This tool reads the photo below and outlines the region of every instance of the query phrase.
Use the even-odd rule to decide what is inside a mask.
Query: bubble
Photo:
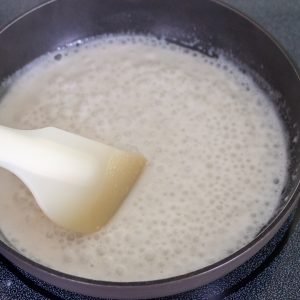
[[[62,59],[62,54],[59,53],[55,55],[54,58],[54,59],[58,61]]]
[[[75,234],[70,233],[68,234],[67,235],[67,240],[70,241],[74,241],[75,239]]]
[[[48,232],[46,235],[46,236],[48,239],[52,239],[53,237],[53,233],[52,232]]]

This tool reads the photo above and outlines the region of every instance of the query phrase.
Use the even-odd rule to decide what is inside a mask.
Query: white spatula
[[[43,212],[54,222],[61,226],[74,231],[85,233],[96,231],[111,218],[131,189],[142,171],[146,161],[143,156],[127,152],[56,128],[49,127],[35,130],[19,130],[0,126],[0,166],[10,171],[20,178],[29,188]]]

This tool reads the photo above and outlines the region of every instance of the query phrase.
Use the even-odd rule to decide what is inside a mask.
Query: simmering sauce
[[[251,241],[271,217],[279,202],[287,173],[287,153],[285,136],[282,125],[271,102],[250,77],[240,72],[238,68],[224,58],[210,58],[198,53],[150,37],[134,36],[111,36],[96,39],[46,55],[27,66],[4,83],[8,89],[0,104],[0,124],[22,129],[30,129],[53,126],[128,150],[137,150],[147,157],[148,165],[139,181],[111,221],[98,232],[85,236],[67,231],[56,226],[42,214],[31,194],[19,180],[5,170],[0,170],[0,228],[10,243],[24,255],[51,268],[83,277],[114,281],[144,281],[175,276],[207,266],[231,254]],[[44,157],[50,164],[52,157]]]

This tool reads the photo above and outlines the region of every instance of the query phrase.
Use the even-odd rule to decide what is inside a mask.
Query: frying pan
[[[273,38],[252,21],[237,11],[217,1],[199,0],[85,0],[54,0],[40,6],[17,19],[0,31],[0,80],[2,80],[38,56],[79,39],[109,33],[125,33],[150,34],[204,53],[210,56],[217,56],[221,53],[238,63],[242,71],[250,74],[275,104],[286,129],[289,143],[289,177],[282,194],[281,201],[273,217],[252,242],[228,257],[208,267],[186,274],[167,279],[144,282],[130,282],[126,283],[95,281],[69,275],[47,268],[24,257],[3,241],[0,241],[0,253],[15,264],[35,276],[49,283],[65,289],[87,295],[109,298],[120,298],[142,299],[170,295],[192,289],[208,283],[228,273],[249,259],[273,237],[291,213],[298,201],[300,172],[299,170],[300,148],[299,130],[300,126],[300,80],[294,67],[287,55]]]

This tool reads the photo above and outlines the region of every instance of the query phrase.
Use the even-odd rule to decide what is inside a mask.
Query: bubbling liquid
[[[267,97],[247,75],[241,73],[237,67],[222,57],[216,59],[149,37],[123,35],[98,38],[42,57],[20,71],[6,82],[8,89],[0,105],[0,122],[4,125],[22,129],[30,129],[53,126],[66,130],[125,149],[136,149],[147,157],[149,163],[139,181],[112,220],[98,232],[85,236],[66,231],[52,223],[41,212],[30,193],[18,179],[6,171],[0,169],[0,228],[12,245],[27,257],[60,271],[88,278],[113,281],[139,281],[159,279],[182,274],[207,266],[231,254],[250,242],[271,217],[279,203],[280,195],[285,183],[288,159],[284,131],[273,106]]]

